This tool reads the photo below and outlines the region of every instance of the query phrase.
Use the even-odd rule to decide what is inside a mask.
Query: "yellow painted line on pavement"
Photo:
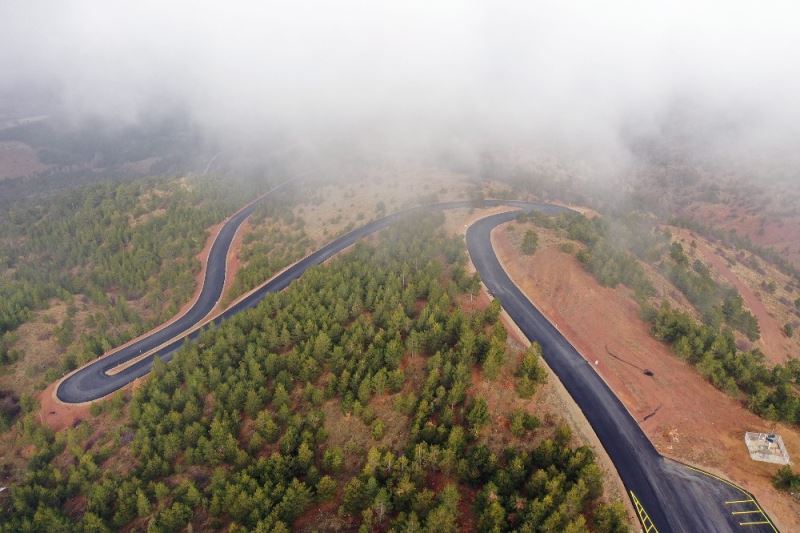
[[[733,515],[749,514],[758,513],[760,514],[762,510],[756,509],[752,510],[746,511],[738,511],[730,513]]]
[[[760,522],[761,524],[765,523],[769,524],[775,533],[778,533],[778,531],[774,524],[773,524],[771,520],[766,514],[761,507],[757,502],[753,502],[759,510],[762,516],[765,520],[765,522]],[[750,525],[756,525],[755,523],[753,524],[747,524]]]
[[[629,491],[632,500],[645,533],[653,532],[658,533],[658,530],[653,522],[647,513],[643,506],[633,492],[634,491]]]
[[[738,490],[744,494],[751,497],[747,500],[736,500],[726,501],[725,504],[746,503],[752,502],[758,509],[765,521],[751,522],[740,522],[739,526],[765,525],[769,525],[774,532],[775,533],[779,533],[773,522],[771,520],[763,510],[751,493],[731,482],[720,477],[690,465],[684,465],[687,467],[698,472],[718,480]]]

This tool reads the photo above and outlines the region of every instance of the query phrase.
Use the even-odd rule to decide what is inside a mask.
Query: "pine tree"
[[[538,246],[538,235],[532,230],[527,230],[524,235],[521,247],[522,252],[526,255],[530,255],[534,254]]]

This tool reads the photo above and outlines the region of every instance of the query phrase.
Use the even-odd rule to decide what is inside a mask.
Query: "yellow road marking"
[[[758,509],[754,509],[756,510],[742,511],[738,511],[730,513],[733,515],[750,514],[756,513],[760,513],[762,512]]]
[[[765,522],[760,522],[769,524],[775,533],[779,533],[777,529],[769,518],[757,502],[753,502],[759,510],[762,516],[765,520]]]
[[[750,500],[736,500],[726,501],[725,504],[746,503],[752,502],[758,509],[762,516],[766,520],[757,522],[749,522],[739,523],[740,526],[759,525],[769,524],[775,533],[779,533],[777,529],[758,503],[751,494],[744,489],[720,477],[700,469],[687,465],[683,465],[689,468],[703,474],[718,480],[736,489],[746,495],[750,496]]]
[[[631,497],[635,507],[641,523],[644,529],[645,533],[649,533],[652,531],[658,533],[658,531],[655,525],[640,502],[633,492],[634,491],[629,491]]]

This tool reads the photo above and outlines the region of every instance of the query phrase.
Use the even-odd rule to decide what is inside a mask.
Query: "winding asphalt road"
[[[500,224],[513,220],[519,211],[511,211],[483,218],[468,228],[466,239],[470,256],[485,285],[527,337],[542,344],[544,357],[589,421],[618,471],[645,531],[700,533],[732,531],[757,532],[773,532],[777,530],[751,494],[721,479],[665,458],[658,453],[631,415],[593,368],[538,310],[510,279],[498,261],[491,244],[491,231]],[[195,339],[204,328],[193,327],[216,305],[224,284],[225,257],[236,230],[250,212],[246,209],[233,216],[223,228],[210,253],[205,283],[200,297],[191,310],[177,321],[149,337],[81,369],[64,379],[57,389],[58,398],[67,403],[85,402],[103,397],[149,372],[152,366],[152,356],[142,360],[111,376],[107,371],[169,341],[153,354],[168,362],[184,342]],[[340,237],[286,269],[212,320],[216,324],[241,311],[256,306],[268,293],[282,290],[309,268],[319,264],[366,236],[389,226],[408,215],[425,210],[472,207],[469,201],[456,201],[409,209],[372,222]],[[552,214],[568,211],[560,206],[513,201],[486,200],[484,206],[503,205]]]
[[[545,361],[560,379],[571,396],[582,410],[613,462],[632,500],[646,531],[674,532],[719,532],[730,531],[777,532],[770,520],[750,494],[727,482],[663,457],[657,451],[628,411],[594,369],[515,285],[502,267],[492,247],[491,231],[500,224],[513,220],[519,213],[509,212],[487,217],[476,222],[467,231],[467,245],[471,258],[483,281],[495,298],[499,298],[504,309],[527,337],[540,343]]]
[[[264,194],[231,216],[220,230],[212,245],[208,255],[204,280],[201,292],[197,299],[187,312],[166,326],[147,336],[111,354],[85,366],[68,376],[60,383],[56,391],[57,398],[66,403],[80,403],[100,398],[113,392],[133,381],[137,376],[127,372],[121,372],[115,375],[107,375],[108,371],[136,357],[153,349],[183,333],[206,317],[218,303],[224,287],[227,255],[237,230],[256,208],[261,200],[289,183],[284,182]]]
[[[149,372],[152,366],[152,357],[146,357],[115,373],[108,372],[149,352],[167,362],[186,340],[193,340],[203,331],[198,325],[203,323],[220,298],[224,285],[227,254],[237,229],[256,207],[256,203],[252,203],[231,217],[221,229],[210,250],[204,283],[200,296],[188,312],[167,326],[105,357],[99,359],[77,370],[63,379],[56,389],[56,397],[64,403],[83,403],[101,398],[115,391]],[[409,214],[429,209],[444,209],[471,206],[469,201],[460,201],[413,208],[395,213],[367,224],[336,239],[286,269],[208,322],[216,324],[241,311],[256,306],[268,293],[282,290],[299,277],[310,267],[321,263],[366,236],[389,226]],[[554,213],[564,208],[542,205],[541,209]],[[522,207],[530,204],[511,201],[504,204]],[[485,205],[501,205],[501,201],[487,201]]]

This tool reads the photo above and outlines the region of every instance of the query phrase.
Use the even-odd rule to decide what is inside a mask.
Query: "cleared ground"
[[[519,254],[520,225],[514,231],[509,232],[507,226],[494,233],[496,252],[512,278],[584,356],[591,361],[598,361],[597,370],[619,397],[661,453],[722,475],[754,493],[783,531],[800,530],[800,505],[789,496],[773,489],[769,479],[777,467],[751,462],[743,442],[744,432],[775,430],[783,434],[789,451],[800,450],[800,432],[782,425],[765,422],[742,407],[740,403],[714,388],[691,367],[672,354],[669,348],[651,337],[648,326],[639,318],[638,307],[625,287],[612,289],[601,287],[573,256],[560,250],[561,239],[539,228],[540,248],[532,257]],[[646,376],[639,368],[653,370],[654,376]],[[615,359],[608,350],[626,361]]]

